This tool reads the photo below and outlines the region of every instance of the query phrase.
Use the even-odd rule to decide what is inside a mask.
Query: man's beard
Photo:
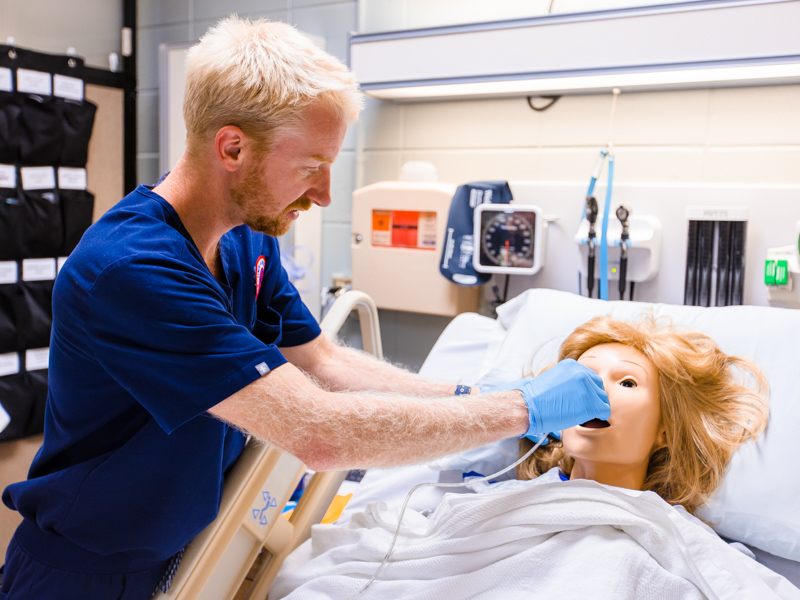
[[[264,233],[273,237],[278,237],[288,232],[291,226],[292,221],[286,217],[290,211],[297,210],[305,211],[311,209],[312,203],[305,195],[291,203],[278,217],[268,217],[259,215],[258,212],[266,206],[274,204],[274,198],[268,187],[262,180],[257,168],[253,168],[244,178],[240,184],[231,190],[231,195],[235,203],[242,211],[244,223],[254,231]]]

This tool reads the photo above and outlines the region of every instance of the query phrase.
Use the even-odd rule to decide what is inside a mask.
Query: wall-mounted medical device
[[[749,207],[719,207],[688,206],[686,210],[688,226],[684,298],[684,304],[699,306],[717,306],[740,305],[744,303],[745,256],[747,228],[749,217]]]
[[[660,219],[650,215],[637,215],[629,207],[621,206],[609,218],[607,230],[608,258],[608,280],[618,282],[619,299],[624,299],[625,283],[633,284],[647,281],[655,277],[659,270],[661,250],[662,230]],[[600,261],[594,258],[598,254],[599,235],[596,233],[602,229],[603,219],[598,213],[596,203],[587,202],[587,208],[574,239],[578,247],[578,266],[580,277],[586,284],[588,290],[595,290],[594,281],[600,277]],[[612,295],[610,299],[617,299]]]
[[[349,61],[362,90],[373,97],[403,101],[494,96],[556,95],[574,93],[601,93],[622,87],[622,92],[793,83],[800,81],[800,39],[796,34],[796,25],[800,20],[800,3],[791,1],[738,0],[730,3],[717,0],[696,0],[692,2],[663,3],[570,14],[547,14],[539,17],[391,32],[358,34],[350,36]],[[683,32],[680,45],[674,41],[676,31]],[[756,23],[769,23],[770,27],[755,27]]]
[[[777,305],[783,305],[787,307],[800,308],[800,220],[796,225],[793,243],[788,245],[768,249],[765,262],[764,281],[767,291],[767,297],[770,302]]]
[[[481,286],[460,286],[442,277],[439,271],[439,264],[445,242],[445,232],[451,203],[457,188],[451,183],[430,182],[386,181],[377,183],[355,190],[353,194],[351,255],[352,287],[371,296],[379,308],[446,316],[477,310],[480,297]]]
[[[473,264],[476,271],[486,273],[498,273],[522,275],[531,275],[537,273],[544,265],[544,254],[546,225],[539,206],[510,204],[509,205],[481,204],[474,209],[474,245]]]

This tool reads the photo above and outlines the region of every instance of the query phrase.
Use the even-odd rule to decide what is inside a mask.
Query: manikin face
[[[632,476],[643,479],[654,447],[663,442],[664,435],[658,390],[658,377],[656,369],[650,360],[634,348],[618,343],[596,345],[582,354],[577,361],[600,374],[609,399],[611,415],[607,422],[593,421],[563,431],[562,436],[565,452],[577,460],[571,477],[591,478],[606,483],[633,487],[618,482],[617,476],[628,482]]]
[[[345,122],[326,108],[318,105],[312,105],[305,109],[303,121],[296,130],[279,134],[268,153],[263,158],[254,160],[241,181],[231,192],[235,204],[240,212],[240,220],[253,229],[275,237],[286,233],[301,211],[307,210],[314,204],[324,207],[330,205],[330,170],[332,164],[340,152],[347,127]]]

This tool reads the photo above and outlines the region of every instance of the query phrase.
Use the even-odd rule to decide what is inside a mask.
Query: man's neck
[[[171,172],[153,191],[165,199],[174,208],[212,273],[218,277],[217,271],[219,266],[218,245],[221,236],[238,224],[233,222],[228,212],[230,200],[226,186],[217,173],[191,162],[185,153]]]

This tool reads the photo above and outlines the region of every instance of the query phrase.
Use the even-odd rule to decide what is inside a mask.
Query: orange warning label
[[[436,246],[436,213],[424,211],[401,211],[373,210],[372,217],[372,246],[396,247],[435,250]]]

